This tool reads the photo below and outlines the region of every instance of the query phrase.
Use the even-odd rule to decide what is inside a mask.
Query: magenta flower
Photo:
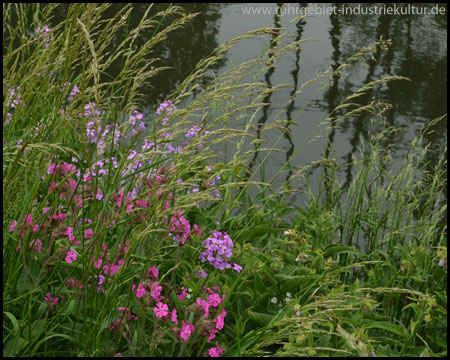
[[[217,307],[221,305],[222,300],[218,294],[217,293],[213,293],[208,295],[208,304],[213,307]]]
[[[15,229],[17,225],[17,221],[15,219],[11,224],[9,228],[9,232],[13,232]]]
[[[154,308],[153,310],[157,317],[162,318],[168,314],[168,305],[165,304],[161,302],[158,302]]]
[[[196,303],[201,306],[204,312],[204,316],[206,319],[209,315],[209,304],[206,300],[199,298],[197,298]]]
[[[209,344],[211,340],[214,339],[215,336],[218,331],[219,330],[213,329],[212,328],[209,332],[209,338],[208,336],[207,341]]]
[[[181,302],[185,300],[184,299],[188,294],[187,289],[184,287],[183,286],[181,294],[177,295],[179,299]]]
[[[159,273],[159,272],[157,268],[152,266],[148,270],[149,277],[153,278],[157,278]]]
[[[52,298],[51,293],[47,293],[46,297],[43,299],[48,302],[52,302],[53,305],[56,305],[59,299],[60,298],[56,297],[52,300]]]
[[[218,342],[216,340],[216,347],[212,348],[211,347],[208,351],[208,355],[211,357],[218,357],[223,353],[223,349],[219,346]]]
[[[36,240],[31,240],[33,241],[29,244],[33,246],[33,250],[37,250],[40,254],[42,247],[42,241],[38,240],[40,239],[34,239]]]
[[[160,299],[160,295],[162,290],[162,286],[157,282],[156,282],[151,285],[151,297],[157,301],[161,300]]]
[[[140,298],[146,293],[145,289],[142,284],[139,283],[136,293],[136,295],[139,299]],[[132,285],[132,290],[134,293],[135,287],[135,285]]]
[[[174,308],[171,314],[171,320],[176,324],[178,324],[177,315],[176,316],[177,310]]]
[[[69,263],[70,264],[77,259],[77,253],[71,249],[69,250],[68,250],[66,254],[65,261]]]
[[[93,236],[93,231],[92,229],[88,229],[84,231],[84,235],[86,239],[91,239]]]
[[[218,318],[212,321],[216,323],[216,327],[218,330],[222,330],[224,325],[224,318],[225,318],[227,314],[225,309],[223,309],[221,313],[216,317]]]
[[[180,334],[181,337],[183,338],[184,342],[187,342],[187,340],[194,329],[194,326],[188,322],[186,324],[182,319],[182,326]]]

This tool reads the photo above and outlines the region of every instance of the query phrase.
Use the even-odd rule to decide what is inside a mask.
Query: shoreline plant
[[[269,93],[280,91],[288,85],[267,86],[260,78],[278,59],[312,39],[292,41],[284,28],[266,28],[250,32],[224,44],[197,64],[171,97],[158,106],[150,117],[140,113],[141,89],[164,69],[151,54],[155,46],[195,17],[176,5],[155,13],[150,5],[135,29],[128,26],[132,4],[126,5],[110,20],[102,17],[109,4],[71,4],[64,22],[50,26],[57,4],[3,4],[3,32],[4,36],[3,79],[3,356],[340,356],[446,356],[446,300],[447,260],[446,225],[442,221],[447,206],[441,190],[446,186],[446,148],[432,173],[423,163],[429,148],[423,145],[423,135],[446,116],[436,119],[416,137],[401,169],[394,172],[381,144],[398,129],[389,128],[374,133],[368,145],[352,163],[357,172],[348,190],[342,189],[336,174],[340,167],[350,166],[325,157],[313,165],[324,169],[320,194],[311,194],[308,167],[295,170],[290,182],[278,183],[277,178],[287,168],[286,164],[270,179],[265,179],[264,164],[288,129],[280,115],[265,124],[253,124]],[[388,106],[376,100],[361,106],[356,99],[384,82],[407,80],[393,75],[365,85],[338,106],[340,118],[330,114],[291,155],[298,157],[305,145],[343,120],[366,112],[379,125]],[[191,98],[200,81],[233,44],[257,36],[269,42],[261,56],[230,68]],[[341,76],[391,44],[382,39],[353,55],[337,71],[324,73],[302,85],[296,96],[307,86],[316,86],[315,94],[326,88],[333,77]],[[295,180],[308,187],[308,204],[300,208],[290,200]],[[273,147],[262,148],[263,141],[251,131],[278,137]],[[153,35],[138,50],[133,45],[143,31],[153,30]],[[255,170],[248,166],[256,151],[262,158]],[[109,74],[113,62],[122,64],[118,76]],[[128,34],[118,45],[113,35],[124,30]],[[237,126],[245,118],[245,128]]]

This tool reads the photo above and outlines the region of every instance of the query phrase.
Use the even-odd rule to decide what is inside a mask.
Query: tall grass
[[[308,167],[297,169],[289,182],[278,182],[287,164],[266,180],[265,162],[289,128],[280,113],[267,123],[254,124],[268,97],[288,85],[269,87],[260,80],[282,56],[299,48],[306,40],[291,40],[285,29],[278,27],[252,31],[226,43],[197,64],[168,100],[147,120],[140,113],[141,89],[165,69],[151,53],[156,44],[165,40],[169,32],[179,30],[195,16],[174,5],[156,14],[150,5],[135,28],[130,27],[131,4],[123,7],[111,20],[103,15],[109,4],[72,4],[64,22],[47,29],[57,5],[4,4],[3,113],[3,266],[4,356],[179,356],[340,355],[446,355],[446,265],[446,242],[446,227],[441,220],[447,208],[440,191],[446,183],[446,150],[431,173],[423,162],[429,149],[422,145],[426,127],[412,144],[402,168],[394,172],[382,141],[397,130],[392,128],[376,133],[351,164],[340,164],[326,157]],[[388,77],[363,86],[335,110],[345,114],[337,120],[332,112],[291,155],[296,156],[312,141],[339,124],[339,120],[367,113],[380,122],[388,105],[375,101],[361,107],[354,100],[382,82],[406,80],[400,77]],[[259,36],[269,44],[259,57],[234,66],[213,80],[192,99],[192,94],[209,70],[235,42]],[[294,101],[306,86],[316,86],[315,94],[327,88],[334,77],[341,76],[390,44],[382,39],[349,58],[341,67],[310,80],[287,103]],[[288,200],[295,180],[309,186],[308,170],[314,165],[323,169],[322,192],[309,195],[308,204],[300,208]],[[207,241],[220,245],[215,252],[230,246],[227,236],[234,242],[219,264],[201,255],[213,248]],[[344,190],[338,180],[338,169],[352,165],[356,172],[350,187]],[[154,34],[139,49],[132,46],[144,30]],[[278,136],[271,147],[263,148],[261,137],[265,133]],[[120,63],[119,75],[111,76],[111,65]],[[251,165],[256,151],[261,160],[254,170]],[[124,31],[128,35],[118,43],[116,33]]]

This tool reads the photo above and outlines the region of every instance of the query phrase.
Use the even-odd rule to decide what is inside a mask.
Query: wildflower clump
[[[212,235],[202,242],[206,249],[200,255],[200,259],[203,263],[207,260],[211,265],[220,270],[229,269],[231,268],[239,273],[242,269],[242,267],[234,262],[229,262],[228,260],[232,255],[233,242],[226,232],[215,231]]]

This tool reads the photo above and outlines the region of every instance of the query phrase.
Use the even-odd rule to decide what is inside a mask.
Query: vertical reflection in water
[[[294,109],[296,93],[298,88],[298,81],[300,66],[300,52],[301,50],[299,46],[295,53],[295,69],[291,72],[293,80],[293,88],[290,94],[290,100],[287,106],[286,111],[287,121],[286,127],[286,131],[288,129],[292,120],[292,113]],[[292,133],[287,131],[284,134],[284,135],[290,145],[289,149],[286,153],[286,163],[288,163],[294,151],[295,146],[292,139]],[[297,35],[295,41],[300,41],[303,32],[306,24],[305,18],[300,18],[296,25],[297,29]],[[290,169],[286,177],[286,181],[288,181],[292,175],[293,171]],[[300,3],[301,7],[306,7],[308,4],[301,4]]]
[[[333,63],[331,66],[333,70],[333,74],[340,66],[339,60],[341,56],[339,42],[341,34],[340,25],[338,15],[332,13],[330,16],[330,21],[331,25],[329,33],[330,33],[330,38],[333,50],[332,57]],[[338,104],[339,86],[339,75],[333,75],[332,83],[324,95],[324,99],[327,105],[328,114],[331,114]],[[339,115],[337,111],[330,120],[331,129],[329,133],[328,138],[323,157],[324,159],[328,158],[334,139],[336,131],[336,119]],[[329,181],[327,164],[324,165],[324,173],[326,197],[328,200],[331,195],[331,185]]]
[[[366,114],[362,113],[361,115],[355,118],[353,122],[354,132],[350,141],[351,149],[346,157],[347,162],[349,165],[346,172],[346,181],[343,187],[347,189],[351,183],[352,177],[352,155],[357,152],[357,147],[360,142],[360,136],[367,137],[368,132],[366,126],[368,123]],[[389,30],[392,19],[391,16],[382,14],[378,18],[378,24],[374,41],[377,41],[382,35],[384,40],[389,38]],[[363,84],[367,84],[373,80],[376,66],[380,58],[381,52],[377,51],[369,61],[368,72]],[[372,92],[369,90],[359,98],[359,104],[363,106],[367,104]]]
[[[264,124],[267,122],[270,104],[270,100],[272,95],[272,88],[271,78],[275,70],[273,56],[277,43],[276,39],[279,34],[279,30],[281,27],[280,15],[277,11],[274,16],[274,20],[276,31],[272,34],[272,38],[270,42],[270,51],[268,52],[269,56],[267,64],[270,67],[265,75],[265,81],[267,85],[267,95],[263,98],[263,103],[268,104],[263,106],[262,115],[258,122],[258,126],[256,132],[256,137],[257,141],[255,144],[255,152],[253,157],[249,164],[249,171],[246,176],[247,178],[251,175],[251,170],[254,166],[256,164],[256,160],[258,156],[258,152],[260,145],[259,141],[261,136],[261,130]],[[280,6],[282,4],[276,4]]]

